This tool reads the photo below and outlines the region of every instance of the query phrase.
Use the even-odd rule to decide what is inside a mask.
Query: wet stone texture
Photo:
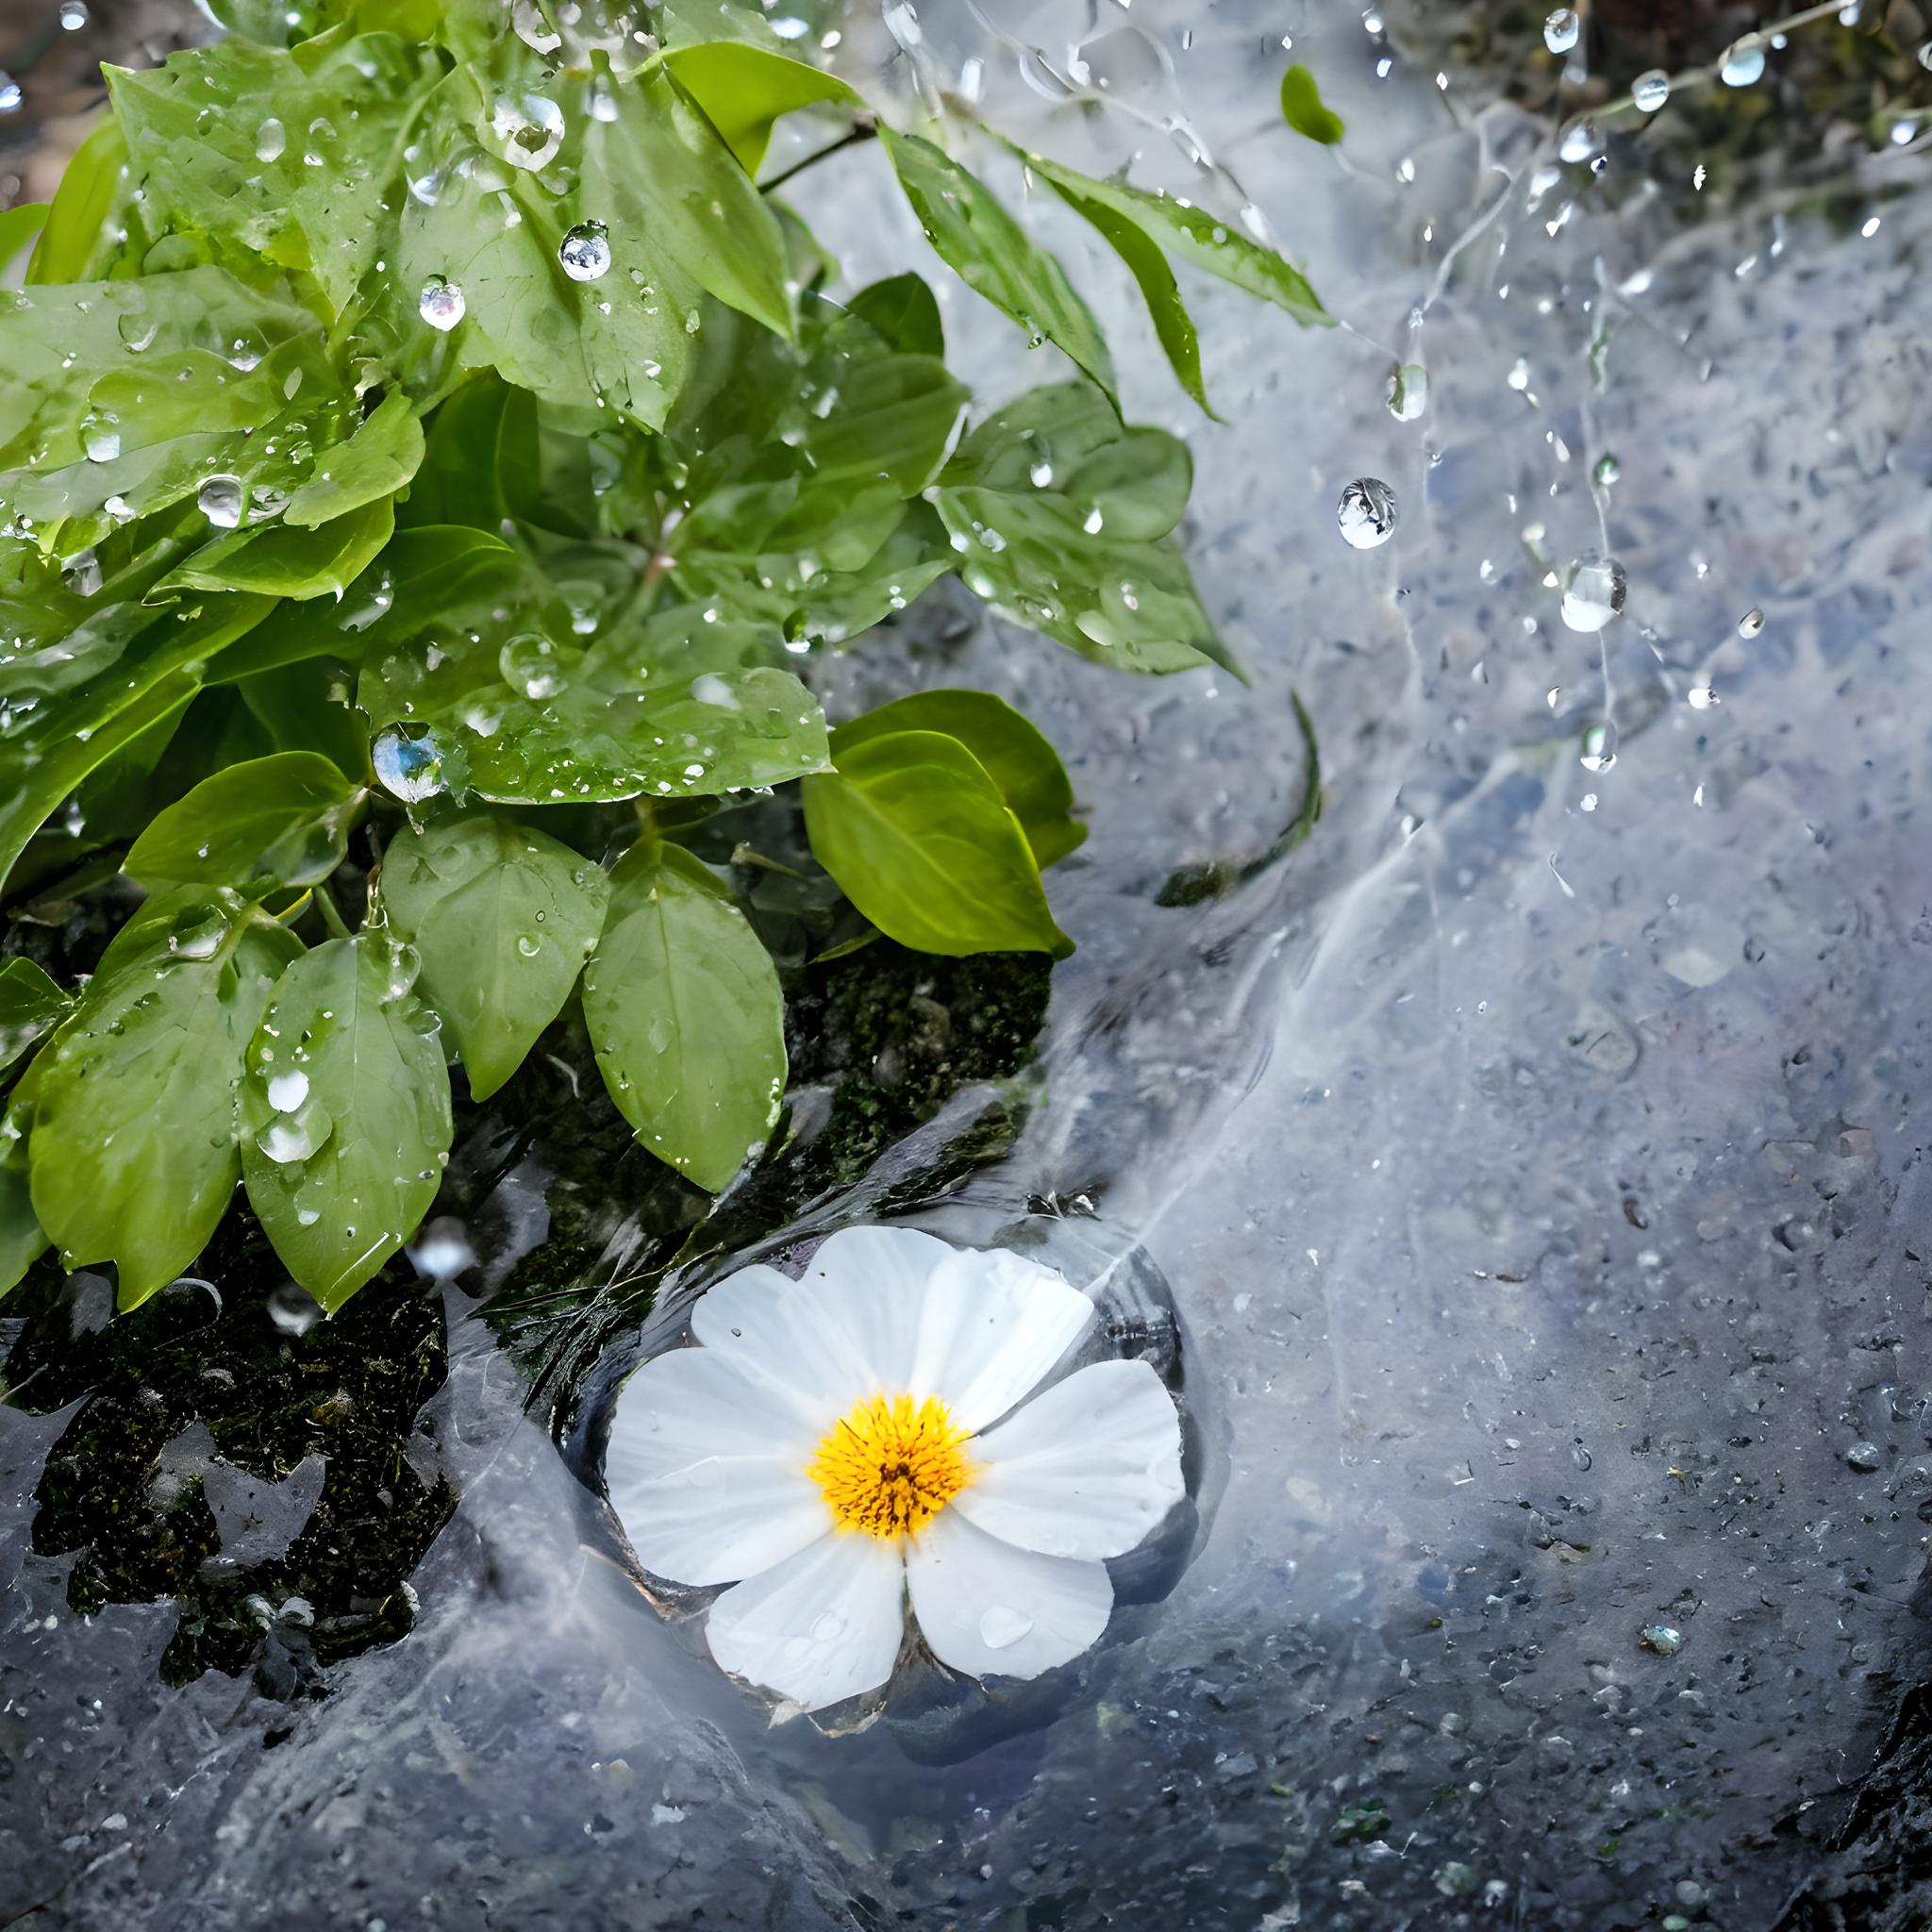
[[[1173,391],[1119,271],[1050,208],[1034,211],[1116,326],[1130,410],[1192,441],[1194,567],[1252,675],[1129,684],[943,601],[817,675],[840,714],[911,682],[978,682],[1018,698],[1064,750],[1094,830],[1053,891],[1078,955],[1038,984],[893,960],[801,989],[794,1145],[709,1220],[572,1091],[572,1043],[470,1122],[441,1210],[474,1259],[440,1287],[400,1264],[319,1335],[277,1328],[279,1276],[242,1230],[192,1286],[101,1334],[97,1288],[42,1280],[0,1312],[0,1924],[60,1926],[1054,1927],[1918,1927],[1932,1909],[1924,1561],[1932,1186],[1920,1109],[1932,1074],[1932,846],[1925,834],[1928,422],[1922,141],[1890,123],[1926,95],[1911,4],[1798,29],[1752,89],[1684,88],[1648,123],[1592,113],[1645,68],[1713,58],[1739,19],[1622,5],[1567,80],[1533,9],[1155,4],[991,6],[853,16],[841,58],[889,87],[981,63],[991,111],[1019,137],[1270,223],[1348,327],[1315,333],[1191,277],[1216,425]],[[779,1725],[708,1666],[699,1631],[643,1594],[595,1495],[596,1410],[645,1320],[667,1323],[728,1253],[887,1210],[977,1238],[1091,1232],[1172,1294],[1204,1471],[1191,1560],[1138,1581],[1101,1647],[1048,1682],[984,1692],[913,1668],[883,1721],[852,1737]],[[815,177],[811,212],[859,278],[919,258],[862,148]],[[951,289],[947,329],[987,395],[1054,373]],[[1349,132],[1338,154],[1289,134],[1275,98],[1289,58],[1307,60]],[[1599,636],[1564,623],[1565,575],[1590,552],[1623,564],[1626,597]],[[1336,506],[1355,478],[1389,485],[1398,514],[1385,543],[1345,543]],[[203,1378],[260,1376],[262,1426],[243,1439]],[[1054,105],[1074,42],[1098,113]],[[1421,413],[1384,402],[1398,363],[1428,371]]]

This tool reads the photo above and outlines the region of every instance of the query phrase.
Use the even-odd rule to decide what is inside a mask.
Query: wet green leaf
[[[192,590],[243,591],[301,601],[325,597],[340,601],[348,588],[378,556],[393,532],[392,506],[384,499],[363,506],[315,528],[293,528],[285,523],[235,530],[196,551],[158,584],[150,596],[156,600]]]
[[[440,623],[459,626],[482,619],[506,597],[520,594],[528,572],[524,558],[499,537],[470,528],[436,526],[399,531],[373,564],[357,578],[341,600],[280,606],[260,628],[211,668],[211,677],[225,682],[320,657],[358,658],[406,642]]]
[[[1307,67],[1298,62],[1291,65],[1283,76],[1280,92],[1282,114],[1289,126],[1310,141],[1324,145],[1338,144],[1344,137],[1344,123],[1323,103],[1315,77]]]
[[[825,102],[859,107],[858,95],[839,77],[760,46],[730,40],[676,46],[666,54],[666,66],[706,114],[748,175],[757,175],[776,121],[791,111]]]
[[[1015,619],[1099,661],[1145,674],[1182,671],[1208,661],[1231,662],[1201,602],[1172,530],[1186,506],[1192,470],[1185,446],[1162,430],[1122,426],[1102,391],[1075,381],[1028,391],[970,433],[943,472],[933,494],[940,515],[964,548],[958,569],[969,589]]]
[[[549,805],[637,797],[710,796],[728,790],[774,785],[824,766],[826,757],[824,714],[797,678],[769,662],[782,648],[771,627],[708,620],[697,607],[678,607],[641,624],[620,623],[587,651],[553,614],[506,615],[476,641],[450,638],[436,663],[407,648],[370,665],[362,675],[358,699],[375,729],[402,720],[429,730],[442,758],[457,760],[474,794],[492,802]]]
[[[102,118],[76,149],[63,172],[25,277],[28,284],[77,283],[113,273],[126,245],[114,231],[123,224],[114,218],[125,212],[128,186],[123,173],[127,152],[122,131],[112,117]]]
[[[1033,335],[1052,341],[1104,389],[1113,390],[1112,362],[1098,325],[1056,259],[1038,245],[978,178],[928,141],[881,128],[881,134],[904,191],[932,246],[966,283]]]
[[[1101,206],[1143,231],[1160,249],[1286,310],[1305,325],[1332,325],[1335,319],[1326,312],[1307,278],[1284,258],[1210,211],[1169,195],[1091,178],[1031,151],[1018,149],[1032,171],[1061,193]]]
[[[248,1051],[240,1104],[241,1158],[249,1201],[277,1254],[295,1279],[332,1313],[373,1276],[419,1225],[437,1193],[453,1132],[449,1086],[436,1017],[412,990],[416,958],[380,928],[366,928],[353,939],[331,940],[297,959],[275,986]]]
[[[386,502],[411,480],[425,454],[425,435],[408,397],[399,390],[391,391],[344,442],[319,460],[309,480],[292,493],[282,514],[287,525],[312,529],[343,519],[351,512]]]
[[[108,1260],[117,1264],[121,1308],[136,1307],[192,1264],[222,1218],[241,1170],[234,1141],[235,1097],[245,1050],[274,982],[302,948],[294,936],[260,917],[239,894],[187,886],[148,902],[119,932],[68,1022],[34,1066],[37,1087],[30,1147],[32,1208],[69,1269]]]
[[[1019,821],[1041,871],[1068,855],[1085,840],[1087,828],[1071,817],[1074,798],[1064,767],[1051,743],[1025,717],[992,693],[968,690],[941,690],[912,694],[880,707],[836,728],[830,741],[835,763],[855,746],[895,732],[938,732],[957,740],[974,757],[999,790],[1005,804]]]
[[[290,751],[234,765],[202,782],[154,819],[130,849],[123,868],[130,876],[145,880],[245,887],[262,879],[289,885],[312,885],[327,877],[343,859],[350,826],[365,793],[326,759],[309,751]]]
[[[23,203],[0,211],[0,271],[9,267],[20,254],[36,239],[45,224],[49,209],[46,204]]]
[[[0,1297],[17,1285],[34,1260],[52,1244],[33,1209],[30,1189],[28,1149],[38,1081],[36,1062],[17,1083],[0,1118]]]
[[[0,964],[0,1072],[11,1066],[42,1038],[70,1008],[70,998],[38,964],[24,958],[12,958]]]
[[[603,936],[584,974],[583,1009],[607,1089],[643,1147],[709,1191],[719,1192],[762,1148],[776,1119],[786,1076],[782,999],[773,960],[728,893],[699,861],[676,846],[646,838],[625,856],[612,875],[612,898]]]
[[[838,756],[836,774],[808,778],[803,787],[806,824],[813,853],[862,914],[888,936],[915,950],[955,956],[998,951],[1041,951],[1062,957],[1074,948],[1053,921],[1027,835],[983,764],[955,738],[930,730],[907,730],[861,741]]]
[[[468,1075],[473,1099],[482,1100],[502,1086],[561,1009],[603,928],[610,884],[601,868],[543,833],[496,814],[447,821],[392,838],[384,858],[380,886],[397,936],[418,948],[423,963],[418,990],[448,1025]]]
[[[426,455],[397,511],[400,526],[467,525],[496,535],[506,518],[526,520],[535,517],[541,458],[535,399],[526,390],[515,389],[490,373],[458,390],[440,407],[429,431]]]
[[[366,782],[369,775],[370,741],[367,719],[347,701],[354,685],[354,674],[341,658],[313,658],[246,676],[231,687],[270,741],[261,750],[315,752],[350,776]]]
[[[1050,181],[1061,198],[1093,226],[1112,247],[1133,275],[1146,304],[1158,338],[1173,370],[1189,395],[1210,416],[1215,415],[1206,393],[1196,330],[1166,258],[1146,228],[1106,203],[1083,193],[1062,180]]]
[[[900,353],[944,358],[943,326],[938,304],[929,286],[918,275],[908,272],[868,285],[855,293],[847,305],[848,311],[869,325]]]

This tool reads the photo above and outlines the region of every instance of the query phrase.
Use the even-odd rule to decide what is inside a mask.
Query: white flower
[[[698,1300],[691,1318],[697,1347],[673,1349],[642,1365],[619,1399],[606,1460],[609,1498],[640,1560],[652,1574],[688,1585],[733,1584],[708,1608],[708,1645],[723,1668],[810,1710],[884,1685],[900,1652],[907,1597],[927,1647],[944,1665],[974,1676],[1033,1677],[1079,1655],[1103,1634],[1114,1599],[1105,1559],[1137,1546],[1183,1495],[1177,1410],[1158,1374],[1143,1360],[1108,1359],[1082,1367],[1025,1402],[1095,1320],[1092,1304],[1052,1270],[1007,1252],[966,1252],[909,1228],[855,1227],[830,1237],[799,1281],[760,1264],[724,1278]]]

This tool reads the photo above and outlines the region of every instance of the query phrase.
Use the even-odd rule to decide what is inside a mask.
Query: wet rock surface
[[[1118,325],[1131,410],[1189,434],[1201,480],[1190,528],[1196,575],[1253,675],[1134,685],[943,606],[819,673],[841,708],[917,682],[983,683],[1020,701],[1065,754],[1093,834],[1053,888],[1079,953],[1052,977],[862,955],[798,988],[792,1144],[719,1212],[634,1158],[565,1039],[468,1124],[440,1211],[474,1259],[440,1285],[400,1263],[333,1322],[292,1334],[281,1279],[239,1223],[192,1285],[108,1326],[97,1283],[41,1278],[0,1307],[0,1924],[100,1925],[1069,1927],[1917,1925],[1927,1912],[1924,1545],[1932,1491],[1925,1334],[1932,1221],[1922,1097],[1932,1075],[1932,849],[1925,837],[1927,371],[1919,258],[1932,238],[1922,152],[1886,130],[1925,94],[1910,6],[1796,31],[1756,89],[1696,88],[1563,154],[1567,120],[1611,94],[1547,55],[1539,12],[1254,8],[1168,5],[1099,20],[1085,6],[924,9],[921,61],[983,60],[1001,124],[1056,152],[1266,216],[1350,328],[1316,334],[1191,281],[1219,425],[1188,415],[1131,323]],[[1137,1250],[1178,1309],[1213,1480],[1193,1542],[1064,1674],[990,1693],[926,1674],[858,1736],[768,1723],[641,1588],[595,1493],[595,1409],[619,1359],[732,1252],[884,1211],[968,1236],[1091,1229],[1096,1254]],[[826,165],[813,216],[854,265],[917,254],[858,152]],[[1587,42],[1607,70],[1711,58],[1737,23],[1710,13]],[[1086,44],[1120,111],[1058,108],[1017,41]],[[1274,96],[1288,59],[1306,59],[1350,131],[1338,158],[1282,127]],[[946,320],[991,395],[1042,373],[959,296]],[[1598,635],[1564,622],[1564,575],[1589,552],[1624,566],[1626,601]],[[1388,541],[1358,552],[1336,529],[1337,499],[1353,478],[1381,478],[1399,505]],[[1042,212],[1108,319],[1130,314],[1125,278]],[[1427,368],[1426,407],[1402,421],[1383,400],[1398,363]],[[855,18],[854,63],[915,58]]]

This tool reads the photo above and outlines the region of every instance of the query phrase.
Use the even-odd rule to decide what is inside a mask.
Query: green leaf
[[[868,285],[855,293],[847,306],[849,313],[861,319],[898,352],[944,358],[943,328],[939,306],[929,286],[916,274],[908,272]]]
[[[808,778],[802,787],[807,827],[813,853],[862,914],[891,938],[915,950],[954,957],[997,951],[1041,951],[1063,958],[1074,946],[1053,921],[1026,833],[985,768],[957,739],[931,730],[908,730],[859,741],[838,758],[836,774]]]
[[[370,741],[367,719],[347,701],[354,685],[354,673],[341,658],[312,658],[253,675],[236,681],[232,689],[269,740],[260,756],[270,750],[313,752],[342,772],[366,782],[370,766]],[[222,762],[234,762],[246,754],[238,752]]]
[[[610,883],[602,869],[543,833],[499,815],[441,821],[424,831],[408,830],[391,840],[383,862],[380,886],[396,934],[416,947],[423,959],[418,990],[451,1029],[475,1101],[485,1099],[504,1084],[563,1007],[604,925]]]
[[[0,1297],[18,1285],[31,1263],[52,1244],[33,1209],[30,1189],[28,1149],[37,1084],[37,1061],[16,1085],[0,1120]]]
[[[233,680],[319,657],[358,658],[407,643],[437,624],[474,625],[523,586],[528,569],[523,558],[499,537],[470,528],[437,526],[399,531],[375,561],[353,583],[340,603],[319,600],[281,607],[241,647],[227,652],[209,673],[216,681]]]
[[[282,524],[238,529],[199,549],[160,581],[149,596],[154,601],[191,590],[242,591],[302,601],[328,596],[340,602],[348,588],[383,550],[393,530],[393,513],[389,500],[369,503],[316,528],[300,528]]]
[[[722,41],[675,47],[664,58],[675,77],[701,108],[748,175],[755,176],[764,158],[775,121],[788,113],[818,103],[834,102],[858,108],[858,98],[840,77],[761,47],[741,42]]]
[[[125,142],[115,118],[104,115],[67,162],[24,279],[29,284],[77,283],[110,273],[123,245],[112,233],[110,218],[123,208],[127,191],[123,172],[126,161]]]
[[[1104,203],[1078,192],[1062,181],[1051,182],[1057,192],[1101,234],[1127,266],[1141,291],[1164,353],[1185,391],[1211,418],[1216,415],[1206,394],[1196,330],[1165,256],[1144,228]]]
[[[209,660],[274,608],[270,599],[242,595],[208,595],[178,607],[152,609],[136,604],[111,606],[49,655],[67,649],[71,659],[54,675],[75,674],[55,701],[16,708],[0,716],[0,745],[18,779],[0,803],[0,879],[4,879],[37,827],[94,768],[180,707],[202,686]],[[17,692],[34,688],[20,676],[21,658],[0,658],[0,668]]]
[[[8,268],[39,234],[45,225],[49,210],[48,205],[25,203],[0,211],[0,269]]]
[[[0,964],[0,1071],[11,1066],[50,1029],[68,1009],[72,1002],[56,982],[37,963],[23,958],[12,958]]]
[[[824,714],[795,676],[768,662],[780,646],[769,627],[709,621],[693,606],[659,612],[641,625],[621,622],[586,653],[550,610],[525,606],[521,613],[512,606],[474,641],[447,641],[438,661],[403,650],[364,671],[358,699],[375,727],[402,722],[428,727],[448,771],[486,801],[544,805],[637,797],[709,796],[729,790],[772,786],[825,766]]]
[[[535,398],[526,391],[509,386],[491,374],[464,385],[441,406],[429,429],[426,454],[398,511],[399,524],[407,528],[433,525],[468,525],[495,534],[506,519],[531,520],[535,516],[541,458]]]
[[[353,939],[331,940],[297,960],[277,983],[249,1049],[240,1102],[242,1166],[251,1206],[285,1267],[331,1313],[372,1278],[421,1223],[438,1191],[453,1132],[449,1085],[435,1016],[412,991],[415,958],[380,928],[366,928]]]
[[[1233,666],[1197,593],[1172,530],[1185,508],[1192,473],[1185,444],[1158,429],[1123,427],[1102,391],[1075,381],[1028,391],[965,438],[932,492],[937,509],[963,551],[958,569],[969,589],[1014,618],[1097,661],[1141,673],[1171,673],[1211,661]]]
[[[1160,249],[1286,310],[1305,325],[1334,325],[1306,277],[1277,253],[1259,244],[1209,211],[1174,197],[1090,177],[1031,151],[1017,149],[1032,171],[1064,195],[1101,206],[1142,231]]]
[[[68,1269],[110,1260],[118,1267],[122,1310],[134,1307],[193,1263],[225,1212],[241,1168],[234,1139],[235,1096],[245,1050],[274,982],[302,947],[292,934],[263,919],[237,894],[191,886],[152,900],[118,933],[73,1015],[31,1070],[39,1076],[30,1145],[32,1207]]]
[[[393,389],[360,424],[347,442],[331,451],[318,465],[312,478],[291,495],[283,513],[286,524],[312,529],[366,507],[383,504],[411,480],[425,454],[425,434],[408,395]]]
[[[645,1148],[713,1193],[721,1191],[761,1150],[777,1117],[786,1077],[782,995],[771,958],[728,893],[697,859],[678,847],[647,839],[633,847],[615,869],[606,930],[584,974],[583,1011],[608,1091]]]
[[[1323,103],[1314,75],[1304,64],[1291,64],[1283,76],[1280,92],[1282,114],[1289,126],[1310,141],[1326,145],[1338,144],[1344,137],[1344,124]]]
[[[365,794],[326,759],[310,752],[293,750],[234,765],[202,782],[155,818],[131,847],[123,868],[129,875],[145,880],[245,887],[262,879],[307,886],[325,880],[343,859],[350,824]]]
[[[937,252],[974,290],[1006,312],[1032,335],[1053,341],[1082,370],[1110,392],[1114,385],[1111,359],[1097,324],[1055,258],[1040,248],[979,179],[928,141],[881,127],[881,135],[909,204]]]
[[[968,690],[940,690],[912,694],[877,708],[836,728],[830,740],[835,764],[855,746],[897,732],[938,732],[958,741],[987,772],[1023,828],[1041,871],[1068,855],[1085,840],[1087,828],[1073,819],[1074,794],[1064,768],[1051,742],[1021,713],[992,693]]]

